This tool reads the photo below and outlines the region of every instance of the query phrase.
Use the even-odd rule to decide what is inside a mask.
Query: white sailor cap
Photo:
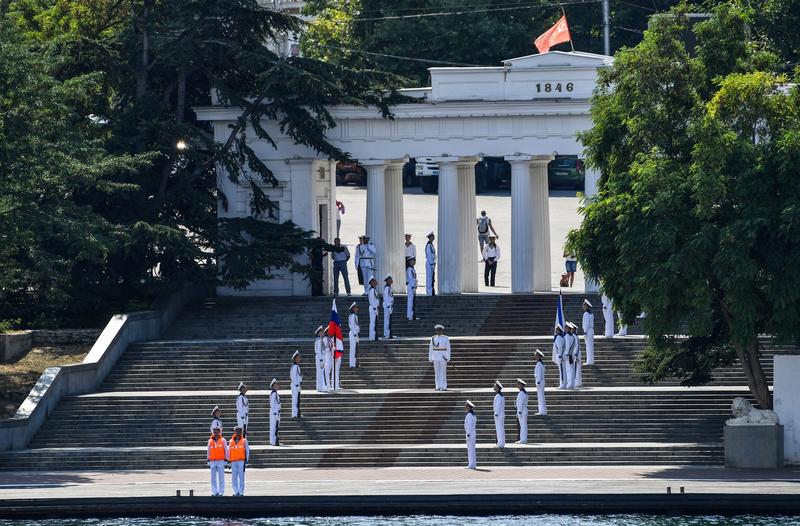
[[[537,349],[535,350],[535,354],[539,356],[544,357],[544,353],[541,350]]]
[[[270,383],[269,386],[270,388],[277,383],[277,379],[275,378],[273,378]]]
[[[324,331],[325,329],[326,328],[322,325],[321,325],[315,330],[315,334],[319,333],[320,331]]]
[[[465,405],[470,407],[473,408],[476,406],[469,400],[466,400]]]
[[[238,390],[240,391],[243,387],[246,388],[246,385],[242,382],[241,381],[237,389]]]
[[[370,281],[375,280],[377,281],[374,275],[373,275],[369,277],[368,282],[372,282]]]
[[[498,386],[501,389],[503,389],[503,387],[502,383],[498,380],[496,380],[494,385]]]
[[[444,330],[444,326],[441,324],[436,324],[434,327],[435,330]]]
[[[411,237],[412,235],[412,234],[407,232],[403,235],[406,236]]]
[[[366,235],[364,234],[362,234],[358,236],[358,239],[362,239],[366,237]]]
[[[389,281],[387,280],[392,279],[392,277],[390,274],[388,275],[384,278],[384,281]]]
[[[407,256],[405,257],[406,261],[413,260],[417,259],[416,258],[415,256]]]
[[[520,384],[524,386],[527,385],[525,381],[520,378],[517,378],[516,381],[519,385]]]
[[[590,308],[593,307],[591,303],[591,302],[588,301],[588,299],[584,299],[583,304],[584,304],[590,307]]]
[[[217,405],[215,405],[211,412],[212,417],[216,411],[219,410],[219,406]]]
[[[296,350],[293,354],[291,358],[293,360],[296,356],[300,355],[300,351],[298,350]]]
[[[426,237],[435,237],[435,235],[433,231],[432,231],[428,233]]]
[[[577,328],[577,327],[574,323],[570,322],[566,322],[565,325],[570,328]]]
[[[564,330],[563,326],[559,323],[557,323],[556,322],[555,327],[563,332]]]
[[[349,310],[351,310],[355,307],[357,307],[357,302],[354,301],[349,307]]]

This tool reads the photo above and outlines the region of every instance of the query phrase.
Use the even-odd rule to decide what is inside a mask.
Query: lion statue
[[[778,425],[778,416],[773,410],[763,410],[754,408],[744,397],[735,397],[732,403],[732,412],[735,418],[730,419],[726,421],[726,425]]]

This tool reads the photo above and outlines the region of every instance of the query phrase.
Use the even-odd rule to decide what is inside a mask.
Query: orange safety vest
[[[237,444],[233,437],[229,442],[229,458],[230,462],[242,461],[246,461],[246,447],[247,443],[245,438],[242,437]]]
[[[223,437],[221,435],[218,441],[214,440],[213,436],[209,439],[208,444],[209,449],[208,456],[208,460],[213,461],[225,461],[225,442]]]

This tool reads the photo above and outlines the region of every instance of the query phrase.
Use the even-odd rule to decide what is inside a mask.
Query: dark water
[[[730,517],[714,516],[674,516],[668,517],[628,514],[614,515],[536,515],[514,516],[503,515],[484,517],[426,516],[367,517],[314,517],[237,519],[212,519],[193,517],[168,517],[152,519],[139,518],[21,521],[0,520],[0,526],[279,526],[530,526],[738,526],[800,526],[800,516],[789,517],[739,516]]]

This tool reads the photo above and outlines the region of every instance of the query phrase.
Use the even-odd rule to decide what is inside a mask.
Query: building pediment
[[[570,68],[593,67],[595,68],[610,64],[613,60],[613,57],[602,55],[583,52],[573,52],[551,51],[551,52],[540,54],[536,54],[503,60],[503,64],[508,67],[515,69],[520,69],[546,67]]]

